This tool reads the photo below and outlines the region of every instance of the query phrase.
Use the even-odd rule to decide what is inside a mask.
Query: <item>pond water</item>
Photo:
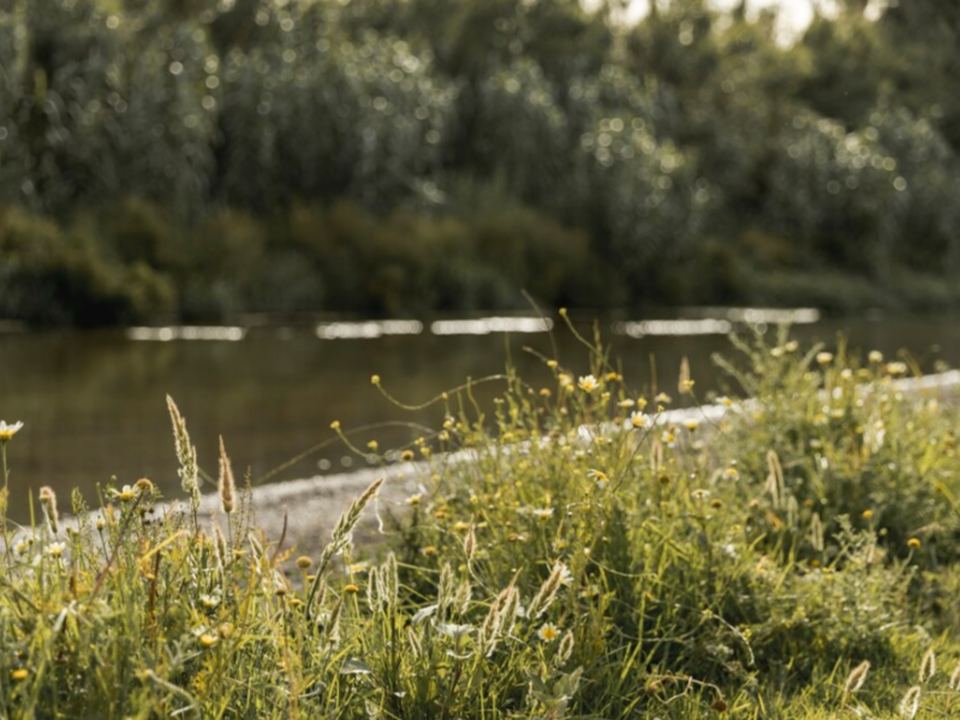
[[[390,404],[370,385],[371,374],[380,374],[384,387],[404,403],[419,403],[463,382],[502,372],[508,357],[534,386],[553,385],[542,361],[522,348],[553,356],[551,338],[538,319],[445,319],[435,322],[262,324],[229,328],[141,328],[106,332],[0,333],[0,420],[25,422],[25,427],[8,446],[12,517],[27,519],[27,497],[44,484],[55,487],[65,508],[70,489],[78,486],[91,504],[96,504],[96,487],[115,475],[121,484],[150,476],[168,496],[180,496],[171,430],[164,397],[173,395],[188,423],[202,467],[215,474],[218,434],[223,435],[238,476],[247,468],[256,481],[292,457],[332,437],[330,422],[338,419],[345,430],[385,421],[404,421],[438,427],[442,410],[406,412]],[[699,395],[725,386],[710,358],[716,351],[735,354],[723,332],[740,326],[744,313],[725,311],[701,312],[661,320],[580,316],[576,326],[589,335],[597,325],[621,362],[628,384],[638,392],[653,393],[654,383],[675,396],[678,366],[687,355]],[[815,313],[796,315],[792,335],[806,346],[818,339],[835,348],[839,331],[847,334],[852,349],[879,349],[891,358],[903,347],[930,369],[938,359],[952,365],[960,355],[960,328],[955,317],[870,317],[818,320]],[[272,477],[279,480],[352,470],[366,463],[336,442],[311,453]],[[577,375],[588,371],[588,354],[561,322],[552,333],[561,363]],[[376,438],[383,449],[406,444],[423,432],[415,427],[394,426],[357,434],[359,447]],[[489,383],[477,392],[487,402],[503,384]]]

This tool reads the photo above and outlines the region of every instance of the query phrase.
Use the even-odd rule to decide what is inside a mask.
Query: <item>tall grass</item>
[[[683,377],[674,401],[692,408],[681,422],[666,412],[674,400],[639,396],[597,342],[587,340],[582,367],[544,358],[543,382],[530,383],[507,369],[502,393],[489,409],[475,404],[469,385],[438,397],[447,417],[434,435],[415,442],[426,490],[389,509],[381,506],[383,542],[354,548],[351,538],[380,488],[378,481],[348,506],[331,537],[304,551],[257,531],[249,490],[233,489],[230,458],[220,449],[221,501],[232,509],[208,520],[196,516],[193,498],[163,504],[150,480],[105,490],[95,511],[75,492],[69,519],[49,488],[40,493],[41,516],[27,529],[5,521],[0,600],[0,714],[10,717],[427,718],[693,717],[792,718],[948,716],[958,704],[957,507],[956,410],[947,400],[904,391],[898,379],[908,368],[871,354],[864,364],[844,349],[802,351],[783,334],[772,344],[759,335],[737,343],[738,357],[719,361],[731,374],[731,398],[696,398],[695,378]],[[197,472],[186,425],[170,403],[185,477]],[[16,488],[16,437],[4,442]],[[390,378],[375,378],[375,386],[392,398]],[[726,410],[723,415],[698,409],[705,400]]]

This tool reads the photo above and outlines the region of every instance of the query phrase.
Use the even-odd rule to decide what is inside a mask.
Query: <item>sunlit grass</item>
[[[357,498],[313,557],[256,530],[249,491],[235,487],[226,447],[220,447],[221,508],[213,519],[198,516],[196,453],[175,403],[170,404],[185,498],[165,505],[150,480],[105,490],[94,511],[75,492],[69,519],[50,489],[41,490],[32,528],[18,528],[5,519],[0,598],[0,716],[21,717],[437,718],[948,717],[959,704],[958,515],[957,410],[947,399],[907,390],[898,382],[911,368],[870,354],[863,364],[844,350],[800,349],[783,334],[770,344],[761,336],[736,343],[737,357],[719,361],[730,374],[729,398],[697,398],[695,380],[684,369],[673,397],[642,397],[597,342],[584,339],[584,365],[575,367],[544,357],[546,383],[529,384],[508,368],[497,400],[487,409],[474,402],[470,383],[436,397],[446,420],[401,458],[422,460],[425,489],[384,517],[383,541],[373,548],[351,546],[352,532],[379,490],[379,481]],[[16,488],[16,437],[2,442]],[[372,384],[388,398],[403,391],[378,376]],[[680,403],[692,409],[682,420],[667,411]],[[354,450],[362,455],[382,450],[374,441]]]

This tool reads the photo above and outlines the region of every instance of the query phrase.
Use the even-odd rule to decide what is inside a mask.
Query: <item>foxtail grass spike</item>
[[[467,560],[469,562],[473,559],[476,548],[476,539],[474,526],[472,524],[463,542],[463,550]]]
[[[919,703],[922,691],[920,686],[918,685],[910,688],[903,697],[900,703],[899,708],[900,715],[903,720],[914,720],[919,710]]]
[[[381,601],[386,605],[390,607],[396,607],[399,596],[399,575],[397,563],[395,555],[391,552],[384,563],[381,567],[378,577],[378,582],[380,586],[380,591]]]
[[[919,675],[919,680],[920,684],[924,684],[930,681],[936,672],[936,659],[934,649],[930,648],[924,655],[921,664]]]
[[[844,690],[845,695],[853,694],[859,691],[863,686],[865,682],[871,666],[869,661],[863,661],[850,672],[845,683]]]
[[[955,692],[960,691],[960,663],[958,663],[950,677],[948,686],[950,690]]]
[[[196,449],[192,444],[187,430],[186,423],[172,397],[167,395],[166,399],[173,428],[177,456],[180,463],[178,471],[183,491],[189,495],[195,512],[199,508],[200,498]]]
[[[575,639],[572,630],[567,630],[560,642],[555,659],[555,663],[557,666],[561,666],[569,660],[573,651],[575,643]]]
[[[235,507],[235,483],[232,469],[230,459],[226,452],[223,437],[220,435],[219,442],[220,456],[219,467],[218,490],[222,508],[224,513],[231,514]]]
[[[382,477],[373,483],[357,498],[352,502],[350,506],[340,517],[333,531],[331,540],[324,548],[319,561],[315,579],[310,589],[305,610],[309,613],[316,591],[325,571],[334,557],[345,550],[350,542],[353,529],[359,521],[364,509],[376,495],[384,481]]]
[[[766,489],[770,494],[773,500],[773,504],[775,508],[780,508],[785,499],[785,489],[783,471],[779,458],[776,452],[771,449],[767,454],[767,459],[770,472],[767,479]]]
[[[539,618],[548,608],[553,602],[566,574],[566,566],[561,562],[557,560],[550,575],[544,582],[538,592],[534,597],[528,609],[529,614],[532,619]]]
[[[39,492],[39,498],[41,506],[51,532],[56,535],[59,528],[59,520],[56,496],[54,490],[48,486],[43,486]]]

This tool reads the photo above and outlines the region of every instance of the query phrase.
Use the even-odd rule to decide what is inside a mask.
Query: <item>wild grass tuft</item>
[[[434,400],[445,411],[441,429],[412,443],[422,461],[402,467],[419,475],[424,490],[393,508],[378,546],[354,546],[352,539],[386,480],[378,480],[348,505],[330,536],[300,550],[255,529],[249,493],[237,492],[224,445],[220,449],[219,514],[208,523],[197,518],[197,458],[178,408],[168,401],[187,503],[163,502],[150,480],[108,489],[94,511],[75,493],[72,517],[59,513],[52,490],[40,490],[43,523],[20,529],[5,520],[0,599],[0,716],[9,717],[449,718],[712,717],[811,719],[952,716],[959,702],[960,671],[937,672],[960,659],[955,598],[960,588],[957,435],[960,413],[946,392],[912,390],[901,382],[905,367],[875,360],[862,364],[845,348],[800,350],[786,336],[737,339],[738,357],[719,361],[731,373],[728,394],[682,416],[669,414],[670,399],[637,393],[598,342],[581,338],[589,349],[581,366],[545,358],[540,377],[522,379],[509,369],[490,408],[476,402],[469,383]],[[694,395],[689,369],[680,393]]]

